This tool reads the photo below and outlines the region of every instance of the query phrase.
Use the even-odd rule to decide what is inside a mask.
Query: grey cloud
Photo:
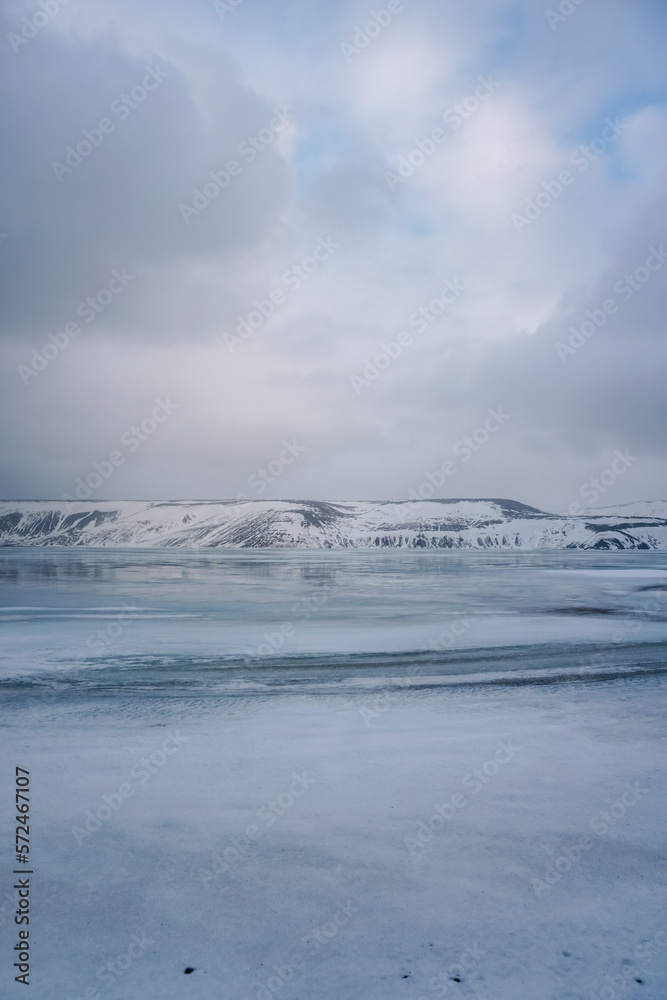
[[[262,241],[286,195],[287,172],[274,150],[268,149],[234,181],[234,190],[218,198],[187,227],[177,207],[192,200],[192,192],[234,156],[239,143],[271,120],[273,110],[242,84],[237,66],[222,52],[211,65],[210,88],[215,97],[215,117],[206,121],[193,101],[188,82],[175,66],[159,56],[129,57],[99,42],[86,45],[50,34],[1,64],[0,85],[6,95],[2,113],[6,148],[0,215],[9,237],[0,283],[5,329],[35,334],[63,323],[80,300],[106,283],[113,268],[123,266],[143,276],[116,311],[117,327],[130,326],[135,336],[151,331],[150,305],[162,296],[169,300],[169,289],[151,275],[180,261],[202,257],[220,258],[221,265]],[[65,163],[66,148],[85,138],[83,130],[97,130],[105,117],[115,128],[72,172],[56,177],[51,163]],[[135,108],[116,102],[145,78],[148,67],[167,77]]]
[[[266,496],[403,498],[492,407],[506,406],[513,418],[441,491],[441,495],[511,496],[552,510],[566,506],[616,447],[633,448],[642,459],[608,499],[610,503],[665,494],[665,266],[563,364],[555,348],[612,294],[615,281],[642,265],[651,247],[667,242],[664,143],[658,137],[667,107],[664,10],[653,2],[584,4],[554,33],[533,1],[486,0],[474,5],[413,4],[348,67],[338,48],[371,7],[362,0],[339,5],[247,1],[222,23],[208,4],[91,1],[74,16],[64,15],[15,55],[8,47],[0,67],[3,184],[0,197],[0,296],[2,319],[3,496],[57,497],[112,449],[119,436],[159,395],[171,395],[181,409],[105,486],[108,498],[225,497],[243,491],[249,473],[272,458],[282,439],[296,437],[308,450]],[[393,195],[384,181],[384,169],[432,127],[450,101],[464,96],[480,72],[502,76],[500,96]],[[566,162],[573,143],[594,136],[607,116],[632,118],[636,126],[527,231],[517,235],[509,216]],[[408,317],[454,276],[469,284],[466,294],[357,397],[349,379],[408,323]],[[125,267],[136,277],[96,320],[25,385],[16,369],[70,318],[78,302],[106,284],[112,269]],[[177,208],[238,152],[239,142],[267,125],[277,106],[296,114],[292,135],[271,143],[187,226]],[[60,184],[50,166],[156,63],[170,75]],[[282,275],[331,232],[342,246],[233,354],[220,339],[276,287],[286,289]],[[6,11],[0,18],[0,38],[15,23]]]

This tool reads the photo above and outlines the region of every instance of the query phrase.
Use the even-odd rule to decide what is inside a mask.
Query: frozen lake
[[[0,555],[2,796],[9,803],[15,764],[32,771],[34,862],[32,996],[39,1000],[139,998],[400,998],[477,997],[498,1000],[612,1000],[617,997],[663,1000],[667,993],[667,950],[664,855],[667,628],[667,553],[277,552],[55,549],[5,549]],[[15,943],[10,875],[0,889],[0,931],[6,956]],[[11,846],[14,818],[3,809],[2,843]]]

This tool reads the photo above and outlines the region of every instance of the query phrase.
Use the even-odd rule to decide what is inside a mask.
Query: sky
[[[373,500],[415,496],[512,498],[553,512],[667,497],[665,286],[667,277],[667,7],[663,0],[390,0],[215,0],[6,0],[0,9],[2,176],[0,195],[1,498],[10,499],[203,499],[219,498]]]

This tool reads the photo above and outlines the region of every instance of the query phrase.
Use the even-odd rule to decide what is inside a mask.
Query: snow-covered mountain
[[[280,501],[57,502],[39,501],[0,502],[0,545],[9,546],[202,547],[273,548],[395,548],[654,549],[667,550],[667,502],[658,501],[587,511],[577,516],[546,513],[513,500],[453,499],[449,500],[358,502]]]

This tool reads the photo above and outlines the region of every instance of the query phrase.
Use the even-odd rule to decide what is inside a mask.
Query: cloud
[[[108,497],[226,497],[242,492],[248,476],[295,434],[308,449],[270,495],[315,497],[404,497],[489,410],[502,404],[513,418],[465,467],[441,495],[511,496],[550,509],[564,508],[617,447],[634,448],[640,458],[605,504],[664,494],[664,269],[624,301],[613,285],[635,271],[666,234],[667,76],[662,58],[667,16],[658,3],[583,5],[553,32],[543,10],[528,1],[488,0],[464,9],[409,2],[349,61],[340,49],[371,16],[365,2],[272,5],[266,0],[247,0],[220,19],[212,3],[186,12],[180,3],[90,1],[83,9],[67,5],[16,52],[8,40],[1,68],[4,183],[0,192],[0,345],[4,355],[4,496],[59,497],[158,396],[170,394],[180,410],[110,481]],[[359,395],[350,379],[405,329],[413,342]],[[616,312],[564,362],[556,349],[611,295],[619,300]],[[414,317],[438,296],[446,280],[461,282],[466,291],[422,331]],[[113,272],[124,267],[133,279],[86,323],[78,306],[108,287]],[[0,37],[16,31],[37,8],[22,3],[1,14]],[[231,351],[229,338],[260,309],[260,323]],[[63,350],[48,345],[72,321],[81,328]],[[337,243],[335,251],[306,271],[321,240]],[[46,347],[51,358],[26,381],[25,370]],[[262,311],[274,292],[280,302],[268,317]],[[398,183],[387,183],[401,163],[409,165]],[[495,81],[480,100],[480,80]],[[513,218],[534,214],[519,230]]]

